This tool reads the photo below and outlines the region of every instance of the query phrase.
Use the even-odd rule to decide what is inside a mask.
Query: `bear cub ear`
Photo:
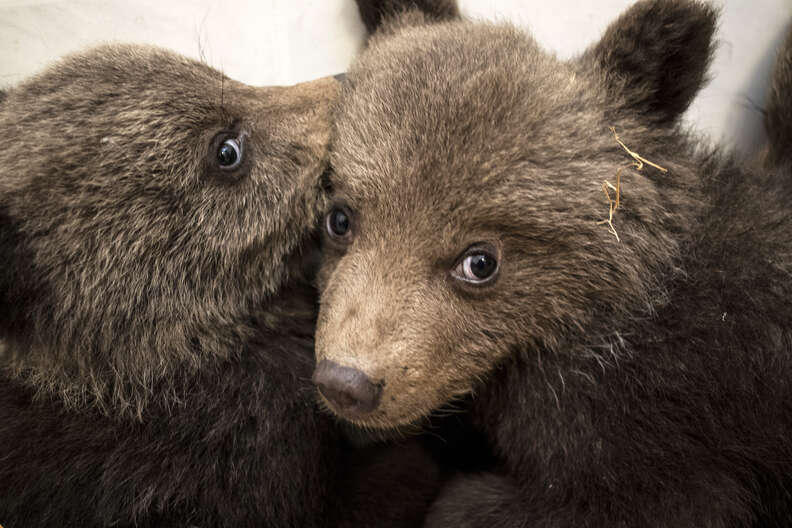
[[[765,125],[769,140],[769,158],[772,163],[780,163],[792,161],[792,26],[790,26],[785,42],[779,50],[775,65],[765,112]]]
[[[644,0],[635,4],[610,25],[601,40],[584,54],[582,61],[593,61],[605,72],[608,88],[614,91],[614,97],[625,99],[627,104],[659,124],[672,124],[688,107],[699,90],[706,82],[706,73],[714,51],[712,39],[717,23],[718,11],[710,5],[692,0]]]
[[[416,16],[410,17],[407,25],[413,25],[451,20],[460,17],[457,0],[356,0],[361,17],[370,35],[387,24],[389,19],[394,19],[399,15],[408,11],[414,11]],[[404,21],[399,25],[405,25]]]

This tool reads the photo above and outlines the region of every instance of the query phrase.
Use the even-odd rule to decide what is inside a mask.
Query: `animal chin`
[[[391,430],[413,426],[418,422],[425,417],[421,412],[414,415],[405,414],[397,416],[390,416],[385,410],[379,410],[368,413],[361,413],[357,414],[346,411],[342,412],[333,409],[334,413],[345,420],[357,426],[368,429]]]
[[[396,406],[390,409],[381,407],[369,412],[365,412],[347,409],[339,409],[322,396],[323,403],[337,416],[355,425],[366,429],[411,431],[416,427],[420,428],[420,424],[429,416],[430,410],[400,407],[398,401],[393,402]],[[386,393],[383,398],[390,398]]]
[[[323,404],[334,414],[345,420],[360,426],[376,426],[375,423],[379,421],[375,417],[382,413],[375,411],[370,412],[362,409],[357,405],[340,406],[323,395],[319,396]]]

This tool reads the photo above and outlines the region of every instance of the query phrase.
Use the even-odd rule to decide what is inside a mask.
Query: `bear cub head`
[[[392,428],[414,421],[456,398],[473,392],[498,365],[519,352],[554,359],[549,369],[576,369],[576,362],[595,361],[590,352],[613,341],[612,330],[635,318],[648,317],[667,300],[665,281],[672,274],[701,204],[691,148],[676,123],[706,79],[717,15],[712,6],[692,1],[639,1],[608,28],[602,39],[579,57],[564,61],[545,51],[527,33],[509,25],[419,17],[404,12],[391,18],[349,71],[339,101],[331,147],[333,200],[325,219],[326,261],[320,274],[321,303],[316,342],[318,366],[313,379],[332,410],[357,424]],[[628,148],[659,165],[638,167]],[[611,216],[619,184],[619,206]]]
[[[269,305],[285,311],[284,303],[273,302],[299,266],[297,257],[323,206],[321,175],[326,165],[330,107],[338,92],[338,81],[326,79],[289,87],[251,87],[230,79],[209,66],[153,47],[116,45],[72,55],[5,93],[0,104],[0,132],[7,142],[0,155],[0,351],[16,377],[73,405],[89,404],[139,415],[153,397],[174,398],[178,376],[229,358],[257,327],[277,324]]]

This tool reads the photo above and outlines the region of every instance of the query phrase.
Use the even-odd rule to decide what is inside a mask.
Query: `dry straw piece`
[[[645,164],[650,166],[664,173],[668,172],[666,169],[644,158],[637,153],[628,148],[621,140],[616,132],[615,127],[610,127],[610,130],[613,134],[616,141],[633,159],[630,164],[619,168],[616,173],[616,184],[615,186],[606,180],[602,183],[602,188],[609,202],[609,215],[608,219],[602,220],[597,224],[607,224],[611,232],[616,238],[620,242],[619,236],[612,223],[614,212],[620,207],[620,177],[623,170],[628,167],[632,167],[641,172]],[[610,196],[609,188],[615,192],[615,199]]]

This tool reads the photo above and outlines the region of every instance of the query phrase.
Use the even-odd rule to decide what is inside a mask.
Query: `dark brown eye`
[[[466,257],[463,261],[463,272],[466,278],[470,280],[485,280],[492,276],[497,268],[497,262],[494,257],[485,253],[479,253]]]
[[[351,220],[349,215],[345,208],[337,207],[332,209],[326,218],[326,229],[331,238],[338,240],[342,240],[348,238],[351,232]]]
[[[452,272],[452,276],[457,279],[466,282],[474,284],[483,284],[492,280],[496,277],[499,270],[499,264],[496,256],[497,252],[495,248],[483,247],[473,247],[464,254]]]
[[[217,156],[217,160],[219,167],[225,170],[232,170],[237,168],[241,164],[243,157],[242,143],[241,138],[228,138],[218,147]]]

